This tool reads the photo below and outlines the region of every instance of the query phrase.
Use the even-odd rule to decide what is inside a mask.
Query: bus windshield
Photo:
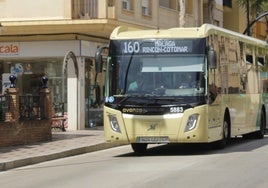
[[[109,95],[115,95],[140,96],[203,96],[205,91],[205,54],[157,54],[151,55],[131,54],[129,55],[119,55],[111,57],[109,81],[111,81]]]

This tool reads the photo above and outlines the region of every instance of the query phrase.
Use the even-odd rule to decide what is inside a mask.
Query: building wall
[[[223,27],[230,30],[235,31],[239,33],[243,33],[246,28],[247,24],[246,18],[246,14],[245,10],[238,5],[237,1],[232,1],[232,6],[231,8],[227,7],[224,8],[224,13],[223,18],[224,22],[223,23]]]
[[[167,28],[179,26],[179,17],[178,4],[177,0],[171,0],[168,5],[169,7],[159,6],[159,0],[149,0],[149,15],[142,14],[142,0],[131,0],[132,8],[131,10],[123,9],[123,1],[119,0],[115,1],[109,0],[87,0],[83,1],[75,0],[77,1],[69,0],[26,0],[21,1],[13,0],[9,0],[7,1],[0,1],[0,21],[29,21],[56,20],[89,19],[102,19],[107,18],[116,20],[131,24],[137,24],[153,28]],[[202,9],[202,1],[186,0],[186,27],[190,26],[201,25],[202,21],[200,20]],[[86,2],[88,7],[90,3],[90,8],[84,8],[81,2]],[[94,15],[88,15],[93,11],[94,11]]]
[[[98,17],[99,18],[108,18],[132,24],[139,24],[154,28],[165,28],[174,27],[179,25],[179,15],[178,8],[176,4],[177,1],[170,1],[171,8],[167,8],[159,5],[159,1],[152,0],[150,4],[151,8],[151,15],[146,16],[142,15],[142,1],[140,0],[133,1],[133,5],[134,9],[130,11],[122,10],[122,1],[108,0],[110,1],[103,0],[94,1]],[[74,3],[70,0],[25,0],[21,1],[15,0],[10,0],[6,1],[0,1],[0,21],[5,21],[50,20],[55,20],[72,19],[73,8],[72,7]],[[222,0],[216,0],[216,5],[214,11],[214,15],[215,23],[228,29],[242,33],[246,27],[246,21],[245,10],[238,6],[237,1],[232,1],[232,8],[224,8],[224,12],[223,14]],[[186,27],[191,26],[202,25],[204,16],[204,22],[209,22],[208,13],[207,0],[199,1],[187,0],[186,15]],[[202,4],[204,4],[204,11],[202,5]],[[73,1],[77,3],[79,1]],[[198,13],[197,10],[201,10]]]
[[[137,1],[132,1],[132,6],[131,10],[123,9],[122,1],[115,1],[111,4],[112,6],[108,7],[108,18],[115,19],[122,22],[143,25],[141,26],[146,26],[152,28],[162,28],[162,29],[174,27],[178,27],[180,21],[179,16],[178,5],[177,0],[172,0],[168,3],[165,1],[159,5],[160,1],[153,0],[149,1],[149,14],[147,15],[142,14],[142,0]],[[202,11],[202,1],[198,1],[188,0],[186,4],[186,13],[185,17],[186,27],[199,25],[203,24],[200,18]]]
[[[222,0],[215,0],[215,2],[214,3],[209,1],[210,0],[204,0],[203,7],[203,14],[204,18],[203,19],[204,23],[208,23],[216,25],[222,27],[223,25],[223,4]],[[212,9],[212,10],[209,9],[213,8]],[[211,14],[210,12],[211,10]],[[210,3],[212,4],[209,4]]]
[[[213,24],[218,26],[223,27],[223,9],[222,0],[218,0],[215,2],[217,2],[215,7],[214,14],[214,20],[215,20]]]
[[[22,0],[24,1],[16,0],[7,0],[3,1],[0,1],[0,21],[11,21],[32,20],[45,20],[66,19],[71,19],[71,0]]]
[[[172,24],[178,24],[177,20],[178,20],[176,12],[174,12],[170,9],[172,11],[166,11],[158,7],[158,1],[152,1],[149,6],[150,6],[149,14],[147,15],[143,15],[142,12],[142,6],[141,1],[133,1],[133,5],[131,9],[132,10],[128,10],[124,9],[123,10],[122,1],[115,1],[115,19],[116,19],[123,22],[137,24],[142,25],[153,28],[162,27],[169,27],[161,19],[164,15],[169,17]]]
[[[255,23],[255,27],[253,29],[253,34],[255,34],[257,38],[258,38],[262,40],[268,40],[267,32],[268,30],[266,23],[264,21],[260,21]]]

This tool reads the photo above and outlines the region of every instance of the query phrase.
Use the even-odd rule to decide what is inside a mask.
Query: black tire
[[[257,132],[256,133],[255,137],[256,139],[260,139],[264,138],[265,133],[266,129],[266,118],[264,112],[262,111],[260,119],[260,124],[259,122],[260,126],[260,130]]]
[[[264,137],[266,130],[266,120],[265,113],[262,111],[259,124],[260,130],[256,132],[245,134],[244,133],[243,138],[248,139],[260,139],[264,138]]]
[[[228,118],[224,118],[223,125],[223,136],[221,140],[217,141],[214,143],[213,144],[213,148],[216,149],[222,149],[226,147],[226,145],[230,143],[230,134],[231,136],[230,129],[230,125],[228,120],[226,119]]]
[[[144,153],[147,149],[147,145],[149,144],[145,143],[131,143],[131,146],[134,152],[137,153]]]

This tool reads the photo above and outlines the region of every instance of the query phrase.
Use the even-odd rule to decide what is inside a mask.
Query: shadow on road
[[[123,157],[144,156],[162,156],[183,155],[202,155],[221,154],[235,152],[249,152],[268,145],[268,135],[267,135],[262,139],[245,139],[241,137],[231,139],[231,142],[223,149],[213,149],[213,148],[212,144],[176,144],[158,145],[154,145],[150,148],[150,144],[146,152],[142,153],[135,153],[133,152],[122,155],[116,156],[119,157]]]

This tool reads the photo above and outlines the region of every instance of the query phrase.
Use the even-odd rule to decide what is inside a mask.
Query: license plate
[[[140,143],[169,143],[169,137],[137,137],[137,142]]]

